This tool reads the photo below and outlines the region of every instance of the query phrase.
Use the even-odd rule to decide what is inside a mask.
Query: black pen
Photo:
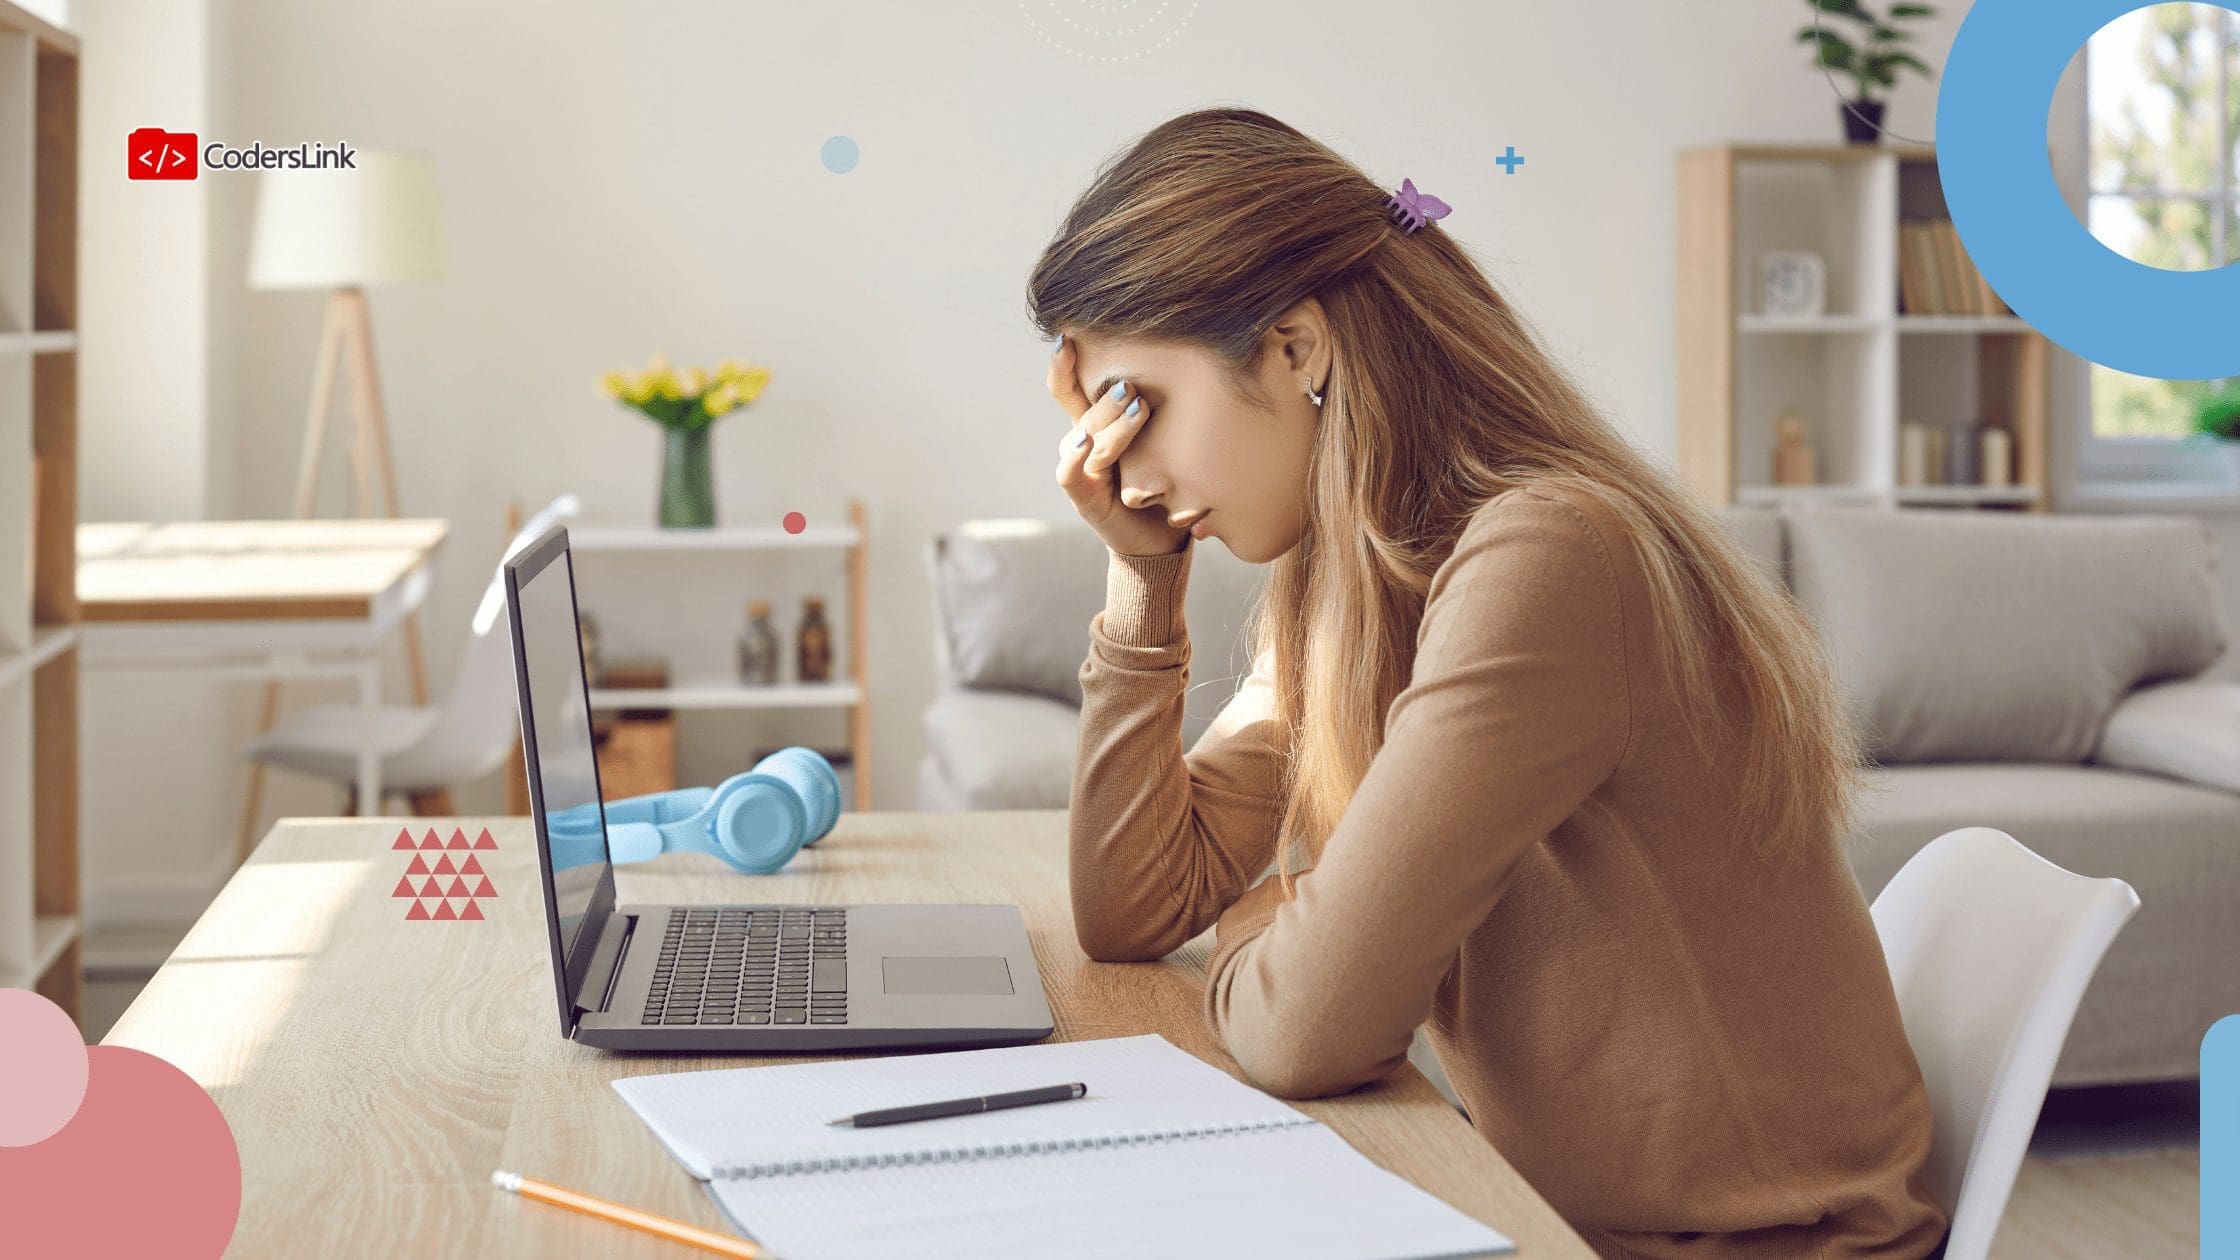
[[[998,1109],[1077,1099],[1086,1095],[1086,1084],[1075,1082],[1006,1093],[933,1102],[869,1111],[829,1122],[831,1126],[868,1127],[981,1112]]]

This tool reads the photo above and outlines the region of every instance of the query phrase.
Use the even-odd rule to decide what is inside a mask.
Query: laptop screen
[[[555,531],[510,561],[511,617],[515,626],[523,742],[549,877],[560,960],[574,959],[582,927],[609,869],[570,560],[564,531]]]

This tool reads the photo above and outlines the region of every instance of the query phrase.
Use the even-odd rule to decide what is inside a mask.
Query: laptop
[[[597,768],[567,529],[556,527],[506,560],[504,574],[518,692],[519,717],[563,1035],[583,1044],[618,1050],[785,1052],[907,1047],[971,1047],[1026,1043],[1049,1036],[1054,1026],[1021,913],[1016,905],[899,904],[815,905],[762,901],[709,905],[618,904]],[[781,875],[737,876],[740,892],[750,897],[810,883]],[[553,826],[557,815],[596,821],[596,826]],[[829,835],[822,845],[849,843]]]

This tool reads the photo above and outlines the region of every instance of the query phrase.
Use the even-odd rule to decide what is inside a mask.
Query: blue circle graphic
[[[1937,117],[1939,176],[1955,228],[1980,271],[2015,313],[2062,347],[2090,361],[2138,376],[2190,381],[2240,374],[2240,329],[2231,322],[2240,311],[2240,267],[2177,273],[2135,262],[2106,247],[2089,233],[2059,194],[2046,148],[2047,117],[2060,76],[2075,54],[2103,25],[2142,6],[2141,0],[1976,0],[1957,31],[1940,86]]]
[[[828,139],[821,148],[820,157],[827,170],[836,174],[847,174],[857,165],[859,158],[859,147],[850,137],[836,135]]]

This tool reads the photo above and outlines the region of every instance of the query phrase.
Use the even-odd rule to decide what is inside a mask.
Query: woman
[[[1341,1093],[1399,1067],[1421,1025],[1478,1130],[1606,1256],[1923,1256],[1937,1248],[1946,1220],[1926,1188],[1929,1110],[1871,921],[1842,852],[1862,757],[1812,626],[1712,517],[1596,414],[1445,229],[1394,215],[1384,190],[1327,148],[1260,112],[1216,108],[1166,122],[1099,174],[1032,271],[1030,315],[1058,343],[1048,381],[1075,425],[1061,443],[1057,480],[1108,546],[1107,607],[1093,620],[1071,812],[1071,889],[1080,944],[1098,961],[1154,960],[1215,925],[1204,1013],[1249,1079],[1287,1098]],[[1194,537],[1274,569],[1251,631],[1256,661],[1235,697],[1188,753],[1179,738],[1192,652],[1182,614]]]

